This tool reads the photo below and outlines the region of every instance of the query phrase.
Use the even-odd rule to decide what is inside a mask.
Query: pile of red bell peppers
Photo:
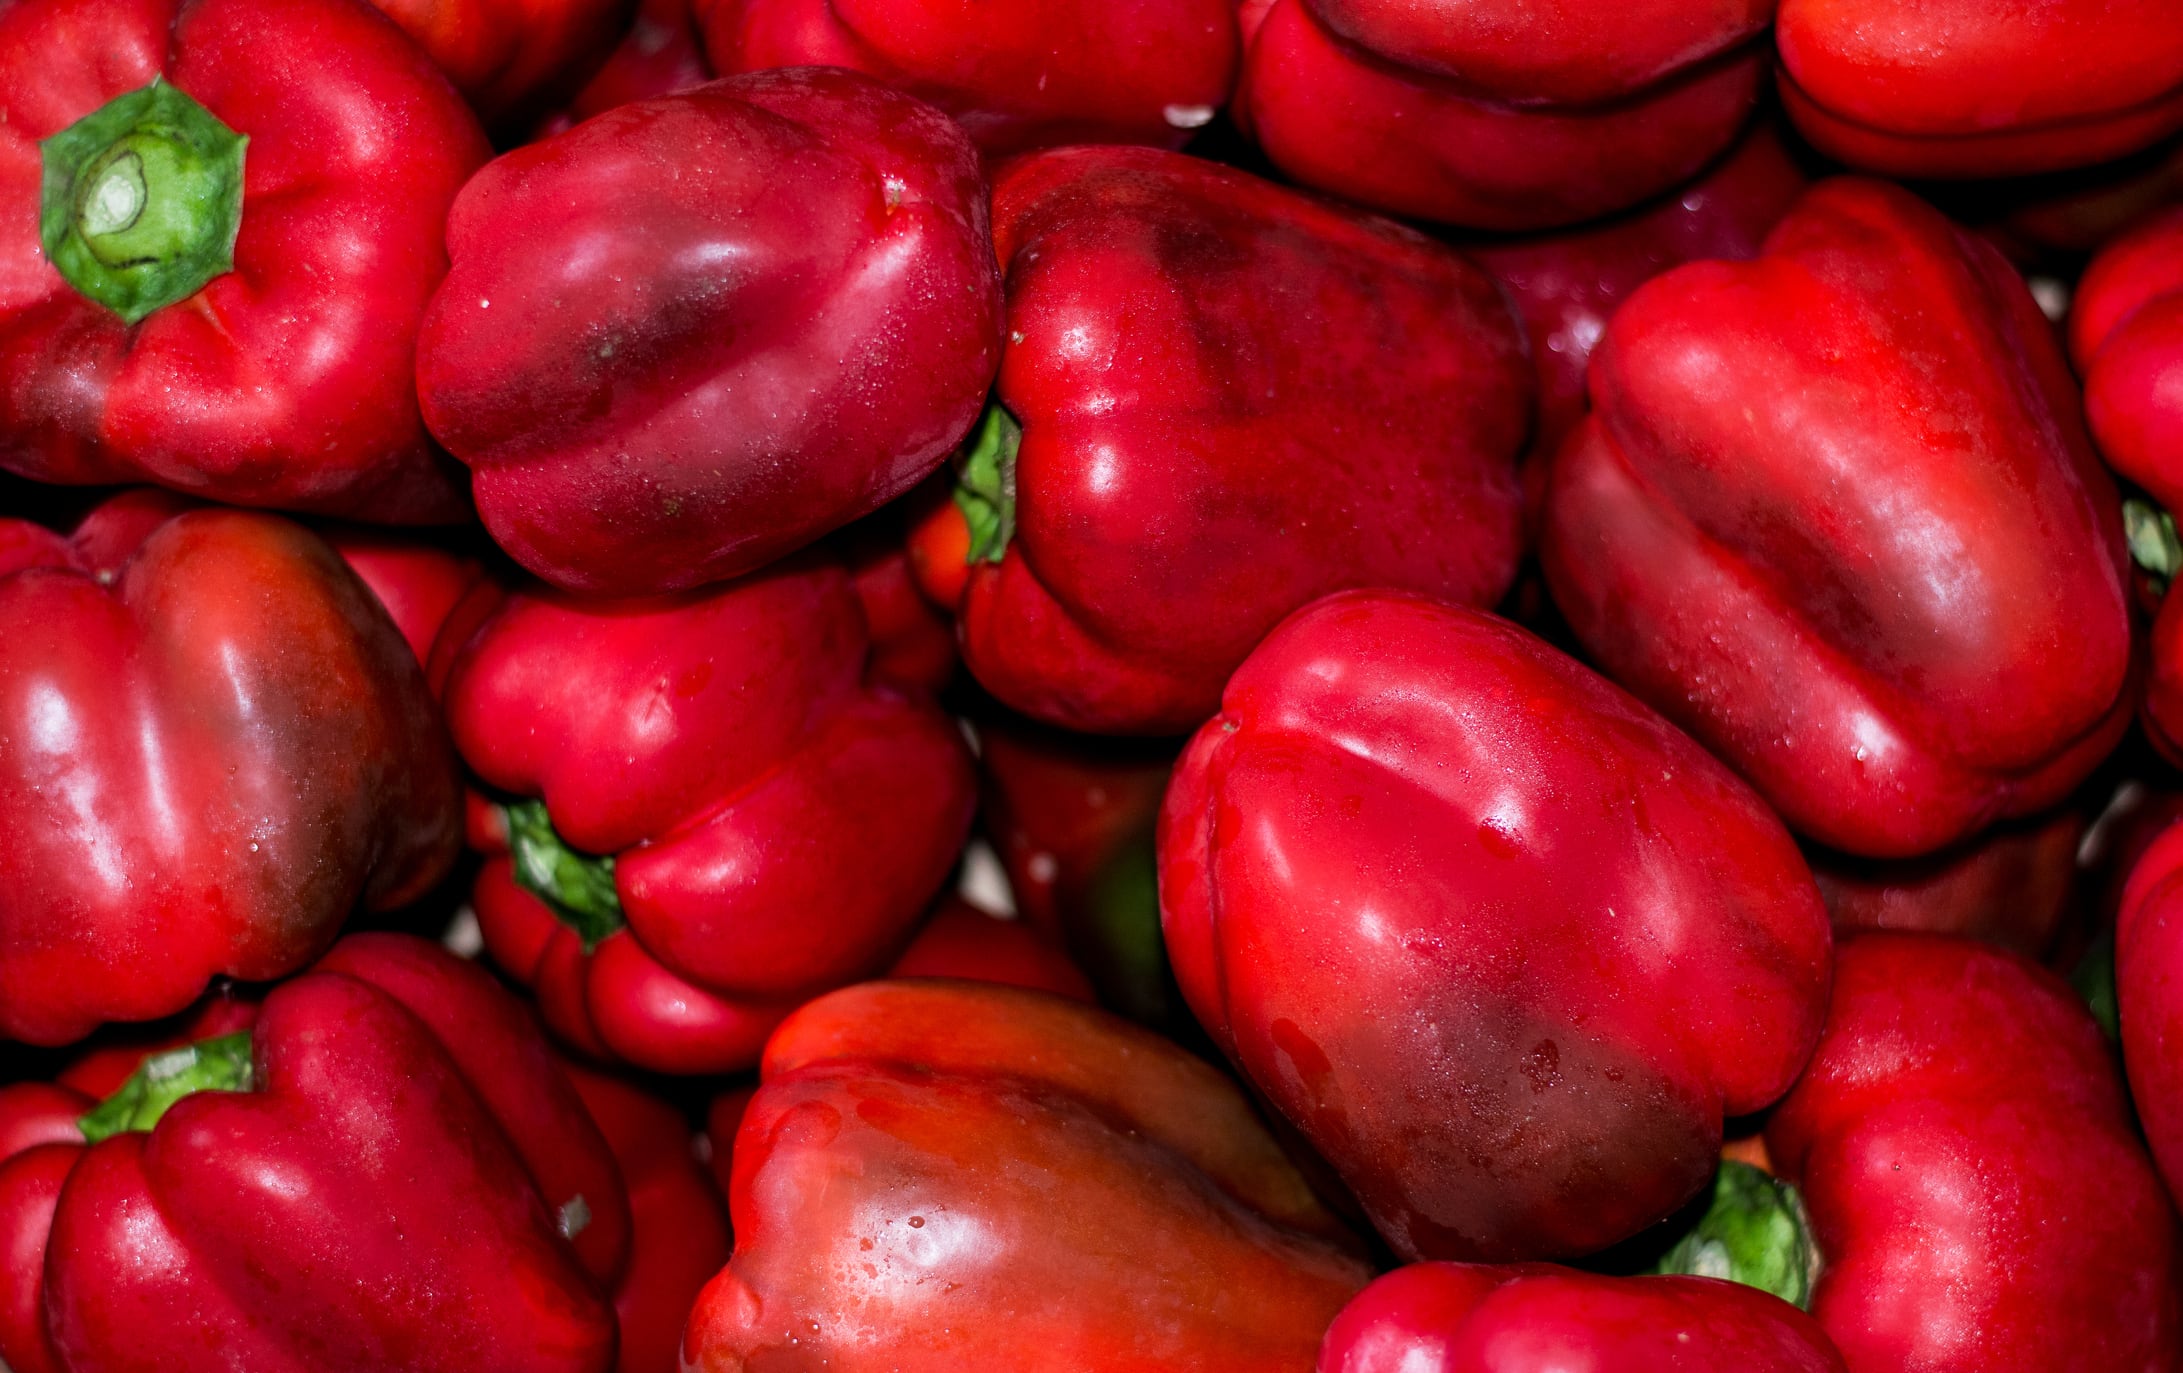
[[[2183,120],[2183,4],[2138,0],[0,0],[0,1373],[2183,1373]]]

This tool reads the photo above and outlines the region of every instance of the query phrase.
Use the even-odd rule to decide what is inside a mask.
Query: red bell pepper
[[[850,569],[872,643],[874,676],[898,685],[938,694],[954,680],[959,662],[952,621],[923,593],[914,577],[905,541],[908,531],[903,503],[899,502],[845,529],[833,542]]]
[[[811,70],[745,76],[618,109],[496,160],[466,186],[447,226],[453,266],[424,323],[416,382],[432,431],[471,466],[479,513],[503,549],[550,582],[593,593],[644,594],[699,585],[754,570],[881,506],[936,468],[973,424],[999,355],[999,290],[976,155],[961,131],[934,110],[862,76]]]
[[[1507,1260],[1588,1253],[1636,1233],[1685,1203],[1714,1171],[1724,1116],[1756,1112],[1787,1089],[1819,1034],[1831,942],[1825,911],[1792,839],[1753,793],[1672,726],[1592,672],[1493,615],[1374,590],[1333,595],[1289,619],[1252,654],[1178,764],[1160,821],[1159,887],[1167,945],[1185,996],[1222,1049],[1340,1173],[1390,1245],[1405,1257]]]
[[[2028,7],[1985,0],[1781,0],[1777,21],[1780,97],[1798,128],[1820,150],[1849,164],[1895,177],[1997,177],[2092,165],[2129,154],[2183,128],[2183,27],[2170,0],[2057,0]]]
[[[557,133],[614,107],[688,90],[713,78],[704,54],[692,0],[640,0],[630,28],[606,60],[563,109],[542,124],[540,136]]]
[[[763,1082],[742,1120],[734,1148],[731,1206],[738,1243],[734,1260],[702,1294],[686,1334],[685,1367],[695,1373],[762,1368],[921,1373],[987,1368],[1036,1373],[1106,1369],[1190,1369],[1202,1373],[1306,1373],[1325,1325],[1370,1271],[1226,1078],[1165,1040],[1101,1012],[1042,994],[978,983],[880,982],[836,992],[797,1011],[768,1044]]]
[[[2077,420],[2075,395],[2049,323],[2001,255],[1898,187],[1844,178],[1816,186],[1777,227],[1755,263],[1693,263],[1650,281],[1617,312],[1591,365],[1592,415],[1555,456],[1539,554],[1555,602],[1596,662],[1750,779],[1793,827],[1824,844],[1870,857],[1931,853],[1995,820],[2054,806],[2112,749],[2131,715],[2131,630],[2119,503]]]
[[[2037,959],[2054,946],[2076,895],[2077,855],[2086,828],[2083,814],[2072,807],[2002,824],[1938,853],[1907,860],[1869,860],[1822,850],[1807,855],[1838,935],[1871,929],[1959,935],[1995,942]]]
[[[632,1222],[629,1263],[616,1286],[614,1300],[619,1337],[616,1373],[678,1373],[684,1324],[699,1292],[730,1257],[731,1242],[723,1200],[693,1151],[694,1137],[688,1123],[673,1106],[617,1078],[566,1063],[562,1067],[610,1146],[628,1194]]]
[[[614,1365],[615,1319],[599,1292],[627,1263],[631,1216],[613,1156],[523,1011],[482,972],[420,939],[361,934],[267,997],[254,1029],[158,1056],[103,1105],[57,1087],[35,1102],[13,1087],[0,1117],[41,1115],[47,1140],[0,1162],[0,1248],[9,1296],[0,1306],[0,1357],[21,1373],[151,1370],[532,1370],[603,1373]],[[82,1117],[73,1141],[64,1128],[71,1110]]]
[[[371,0],[433,60],[488,123],[501,130],[520,129],[576,90],[617,37],[629,10],[623,0]]]
[[[1236,171],[1155,149],[1069,148],[1009,163],[994,183],[995,244],[1007,273],[1009,343],[992,408],[964,460],[955,510],[941,516],[970,531],[971,570],[958,607],[966,665],[1000,700],[1045,722],[1099,733],[1172,734],[1193,727],[1216,709],[1221,685],[1259,639],[1290,610],[1342,586],[1389,585],[1489,605],[1511,584],[1519,550],[1519,491],[1513,461],[1527,426],[1532,381],[1520,338],[1490,279],[1465,259],[1402,228],[1313,200]]]
[[[420,664],[428,664],[439,632],[461,602],[487,575],[481,560],[417,538],[352,526],[333,526],[320,532],[384,606]]]
[[[957,727],[928,702],[870,679],[868,642],[850,577],[838,566],[807,560],[708,592],[648,602],[601,603],[538,590],[515,593],[458,651],[444,700],[456,744],[479,777],[517,800],[479,810],[476,838],[501,853],[481,873],[473,900],[493,959],[539,994],[548,1025],[582,1051],[668,1072],[722,1072],[754,1065],[768,1031],[804,998],[880,971],[899,950],[961,851],[976,801],[970,759]]]
[[[321,539],[276,516],[186,505],[156,492],[131,492],[103,503],[67,538],[19,521],[0,521],[0,853],[0,1036],[53,1045],[78,1039],[104,1021],[157,1019],[188,1007],[216,974],[261,981],[290,973],[324,950],[357,904],[385,910],[420,896],[447,873],[460,847],[459,788],[452,754],[418,666],[385,612]]]
[[[1728,147],[1756,104],[1767,58],[1762,36],[1774,8],[1772,0],[1731,0],[1698,6],[1681,0],[1635,0],[1607,6],[1583,0],[1436,0],[1242,0],[1246,50],[1237,114],[1275,164],[1298,181],[1383,210],[1482,229],[1523,230],[1570,224],[1626,208],[1691,177]]]
[[[1038,990],[1090,1004],[1095,1000],[1090,983],[1063,951],[1020,919],[996,916],[953,894],[944,897],[885,975],[892,978],[947,978],[998,983]]]
[[[2183,207],[2160,213],[2107,245],[2087,267],[2075,294],[2069,328],[2070,351],[2085,384],[2085,411],[2094,438],[2107,462],[2170,510],[2183,508]]]
[[[18,0],[0,15],[0,197],[16,208],[0,257],[0,466],[41,481],[80,484],[149,481],[227,501],[394,522],[449,521],[466,514],[457,469],[429,444],[416,404],[412,363],[420,320],[447,263],[442,238],[449,203],[488,151],[474,118],[427,59],[360,0]]]
[[[1934,936],[1862,935],[1840,948],[1825,1035],[1805,1074],[1770,1119],[1766,1145],[1783,1176],[1801,1187],[1821,1265],[1810,1309],[1855,1371],[1970,1370],[1999,1373],[2170,1369],[2183,1354],[2175,1216],[2131,1124],[2120,1081],[2103,1038],[2069,987],[2019,956],[1978,942]]]
[[[2130,869],[2115,927],[2114,969],[2123,1056],[2138,1117],[2172,1198],[2183,1198],[2183,824],[2172,824],[2149,846]]]
[[[1226,104],[1235,83],[1239,44],[1233,0],[1053,0],[1033,6],[986,5],[961,0],[697,0],[710,62],[722,74],[818,64],[862,71],[935,105],[955,118],[989,155],[1081,143],[1129,143],[1178,148]]]
[[[1656,1373],[1847,1373],[1842,1357],[1808,1316],[1777,1297],[1737,1283],[1689,1276],[1605,1277],[1548,1264],[1480,1265],[1441,1262],[1411,1265],[1382,1276],[1345,1307],[1328,1331],[1317,1373],[1566,1373],[1569,1369]]]

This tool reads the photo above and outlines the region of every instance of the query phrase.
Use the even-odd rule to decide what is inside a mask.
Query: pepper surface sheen
[[[1768,57],[1763,36],[1774,0],[1632,0],[1612,5],[1570,0],[1241,0],[1246,49],[1236,116],[1276,165],[1297,181],[1385,211],[1480,229],[1525,230],[1570,224],[1623,209],[1691,177],[1729,146],[1756,104]]]
[[[0,255],[0,466],[40,481],[79,484],[149,481],[222,501],[400,523],[455,521],[467,515],[459,471],[432,447],[419,416],[413,372],[418,326],[447,265],[443,235],[449,203],[489,152],[474,117],[429,61],[361,0],[22,0],[0,11],[0,199],[15,207]]]
[[[2183,127],[2183,27],[2170,0],[2047,0],[2030,6],[2009,0],[1781,0],[1776,27],[1781,101],[1798,128],[1819,150],[1848,164],[1896,177],[2002,177],[2084,166],[2123,157]]]
[[[1179,147],[1228,102],[1240,59],[1233,0],[1049,0],[1033,6],[986,5],[964,0],[698,0],[708,58],[721,74],[810,65],[856,69],[931,103],[952,116],[990,156],[1079,143],[1132,143]]]
[[[1193,728],[1217,708],[1222,682],[1280,617],[1328,591],[1380,584],[1490,605],[1509,587],[1520,550],[1517,454],[1527,426],[1533,381],[1520,336],[1489,276],[1458,255],[1394,224],[1334,207],[1240,172],[1156,149],[1106,147],[1060,150],[1008,163],[994,182],[995,246],[1006,269],[1009,340],[990,413],[957,501],[976,508],[971,571],[958,605],[966,665],[1002,701],[1044,722],[1096,733],[1171,734]]]
[[[1632,1235],[1682,1206],[1715,1171],[1724,1116],[1755,1112],[1785,1091],[1818,1038],[1832,939],[1818,893],[1788,833],[1747,787],[1659,716],[1589,670],[1496,616],[1396,593],[1364,590],[1331,596],[1285,621],[1231,678],[1222,708],[1185,750],[1167,794],[1159,835],[1159,889],[1168,949],[1186,998],[1223,1050],[1338,1171],[1394,1250],[1407,1257],[1507,1260],[1589,1253]]]
[[[2170,825],[2132,866],[2117,915],[2115,934],[2115,979],[2124,1062],[2137,1115],[2172,1198],[2183,1197],[2183,825]]]
[[[108,1021],[157,1019],[187,1007],[217,974],[257,981],[289,974],[323,951],[357,905],[384,910],[420,896],[446,874],[460,848],[460,794],[453,756],[416,661],[375,598],[320,538],[278,516],[216,508],[194,509],[162,492],[134,491],[103,502],[66,538],[25,522],[0,520],[0,1037],[66,1043]]]
[[[515,593],[457,653],[444,701],[461,754],[485,783],[519,799],[504,807],[473,807],[475,838],[499,853],[482,871],[473,897],[488,950],[508,973],[536,990],[549,1026],[583,1051],[666,1072],[720,1072],[752,1067],[772,1026],[809,995],[878,973],[901,948],[960,853],[975,807],[975,784],[967,749],[955,725],[929,702],[872,678],[864,621],[849,576],[837,565],[807,558],[719,588],[642,602],[603,602],[540,590]]]
[[[1227,1078],[1169,1042],[1099,1011],[1044,994],[976,982],[875,982],[833,993],[797,1011],[768,1044],[762,1082],[736,1133],[730,1200],[738,1251],[692,1311],[684,1365],[695,1373],[739,1370],[930,1373],[988,1366],[1026,1373],[1187,1369],[1207,1373],[1307,1373],[1326,1323],[1369,1276],[1368,1267]]]
[[[2106,462],[2170,510],[2183,509],[2183,206],[2153,216],[2107,244],[2085,269],[2073,299],[2068,331],[2071,356],[2084,380],[2084,408],[2091,432]]]
[[[614,1367],[615,1314],[597,1292],[627,1264],[631,1217],[615,1159],[523,1009],[481,970],[418,938],[367,933],[343,941],[318,967],[269,993],[249,1038],[206,1040],[183,1056],[219,1070],[177,1074],[175,1055],[152,1059],[136,1081],[150,1099],[137,1107],[126,1090],[68,1134],[89,1100],[61,1087],[13,1087],[0,1094],[0,1186],[1,1358],[19,1373],[193,1373],[197,1370],[507,1370],[511,1373],[606,1373]]]
[[[2175,1216],[2131,1124],[2121,1082],[2100,1031],[2068,985],[2019,956],[1986,944],[1940,936],[1868,933],[1840,947],[1825,1034],[1804,1075],[1768,1121],[1765,1144],[1781,1175],[1800,1186],[1823,1264],[1809,1308],[1856,1373],[2089,1373],[2169,1369],[2181,1355]]]
[[[973,424],[999,355],[1000,296],[976,154],[961,131],[932,108],[855,73],[809,69],[741,76],[614,109],[493,161],[462,190],[447,226],[453,265],[424,322],[416,383],[431,430],[471,467],[478,511],[497,542],[525,567],[560,586],[595,594],[636,595],[686,588],[752,571],[881,506],[936,468]]]
[[[1317,1373],[1568,1373],[1585,1370],[1673,1373],[1846,1373],[1844,1362],[1810,1317],[1776,1296],[1737,1283],[1689,1276],[1605,1277],[1548,1264],[1480,1265],[1441,1262],[1406,1266],[1376,1280],[1337,1316],[1321,1349]]]
[[[1691,264],[1650,281],[1615,314],[1591,367],[1592,414],[1556,455],[1549,477],[1539,556],[1556,603],[1596,663],[1743,773],[1799,833],[1853,854],[1902,858],[1933,851],[1994,821],[2055,805],[2113,749],[2132,713],[2129,595],[2119,501],[2079,422],[2075,392],[2049,323],[2001,255],[1899,187],[1845,177],[1819,184],[1777,226],[1756,262]]]

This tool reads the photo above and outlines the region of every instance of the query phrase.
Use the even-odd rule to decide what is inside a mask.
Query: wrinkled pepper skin
[[[1186,998],[1223,1050],[1340,1173],[1391,1247],[1405,1257],[1507,1260],[1586,1254],[1634,1234],[1683,1205],[1714,1172],[1724,1116],[1753,1113],[1786,1091],[1816,1039],[1825,1005],[1831,939],[1824,908],[1791,838],[1752,792],[1667,722],[1589,670],[1491,614],[1373,590],[1333,595],[1284,622],[1231,679],[1221,711],[1186,748],[1165,801],[1159,837],[1159,890],[1168,949]]]
[[[158,1019],[186,1008],[217,974],[258,981],[290,974],[324,950],[357,905],[384,910],[418,897],[446,874],[461,846],[460,791],[452,752],[417,663],[382,607],[321,539],[277,516],[216,508],[192,509],[160,492],[138,491],[105,501],[67,538],[19,521],[0,521],[0,940],[0,1036],[53,1045],[78,1039],[104,1022]]]
[[[1703,1276],[1605,1277],[1548,1264],[1480,1265],[1441,1262],[1407,1266],[1379,1278],[1345,1308],[1329,1328],[1316,1373],[1564,1373],[1568,1370],[1645,1370],[1649,1373],[1846,1373],[1843,1360],[1809,1316],[1767,1292]]]
[[[2116,922],[2115,973],[2124,1060],[2138,1117],[2172,1198],[2183,1198],[2183,825],[2171,825],[2148,847],[2129,872]]]
[[[1237,113],[1273,162],[1295,180],[1384,211],[1473,228],[1515,231],[1563,226],[1624,209],[1689,178],[1727,148],[1756,105],[1768,58],[1761,36],[1772,16],[1772,0],[1651,0],[1608,6],[1577,0],[1436,0],[1415,4],[1374,0],[1245,0],[1242,7],[1246,49]]]
[[[2106,246],[2087,267],[2074,297],[2068,332],[2071,355],[2084,382],[2085,413],[2095,441],[2109,464],[2171,511],[2183,509],[2183,207],[2157,215]]]
[[[2118,1073],[2098,1028],[2068,985],[2015,954],[1977,942],[1933,936],[1861,935],[1840,947],[1825,1035],[1803,1077],[1769,1120],[1765,1143],[1780,1174],[1800,1186],[1823,1262],[1810,1309],[1856,1373],[1944,1370],[2014,1373],[2172,1369],[2179,1355],[2175,1218],[2130,1123]]]
[[[364,934],[343,942],[318,967],[268,994],[253,1031],[254,1082],[245,1091],[199,1090],[176,1103],[151,1127],[87,1144],[60,1129],[91,1100],[56,1086],[41,1105],[50,1142],[0,1161],[0,1254],[8,1263],[9,1305],[0,1311],[0,1354],[14,1369],[58,1373],[189,1370],[496,1369],[602,1373],[614,1367],[615,1314],[597,1292],[627,1264],[631,1215],[613,1155],[522,1009],[480,970],[419,939]],[[589,1216],[571,1247],[561,1217]],[[42,1288],[29,1314],[14,1294]],[[13,1088],[0,1119],[25,1105]]]
[[[735,1136],[731,1199],[737,1254],[699,1299],[686,1335],[685,1368],[700,1373],[740,1370],[929,1373],[967,1369],[1305,1373],[1327,1323],[1370,1273],[1228,1079],[1166,1041],[1096,1010],[1037,993],[976,983],[880,982],[838,991],[798,1011],[768,1044],[762,1083]]]
[[[1511,584],[1521,543],[1515,457],[1527,429],[1532,381],[1519,333],[1488,276],[1463,258],[1398,226],[1321,203],[1237,171],[1154,149],[1073,148],[1014,162],[994,183],[995,246],[1006,267],[1009,339],[996,397],[1022,429],[1013,472],[1013,533],[998,561],[974,565],[959,610],[965,664],[1002,702],[1050,724],[1093,733],[1177,734],[1215,711],[1226,676],[1281,617],[1329,590],[1382,584],[1486,606]]]
[[[2171,0],[2060,0],[2028,6],[2009,0],[1781,0],[1776,29],[1781,101],[1800,131],[1821,151],[1853,166],[1893,177],[2004,177],[2086,166],[2123,157],[2183,127],[2183,30]]]
[[[632,1223],[629,1262],[615,1287],[614,1302],[620,1341],[615,1373],[677,1373],[684,1325],[699,1292],[728,1259],[732,1248],[725,1208],[711,1178],[693,1153],[693,1132],[681,1113],[669,1104],[618,1078],[566,1063],[562,1067],[610,1146],[628,1195]]]
[[[453,264],[420,336],[417,385],[432,432],[471,467],[478,510],[497,542],[520,563],[558,586],[598,594],[635,595],[682,589],[750,572],[881,506],[936,468],[973,424],[999,357],[1000,299],[976,154],[961,131],[932,108],[855,73],[801,69],[739,77],[616,109],[494,161],[463,189],[447,229]]]
[[[598,62],[600,52],[616,42],[629,11],[627,0],[371,0],[437,64],[488,124],[498,129],[519,128],[574,91]]]
[[[473,115],[425,57],[361,0],[23,0],[0,12],[0,196],[13,210],[0,254],[0,466],[43,482],[93,484],[148,481],[222,501],[397,523],[447,522],[467,517],[460,470],[432,447],[419,416],[412,373],[419,322],[447,264],[442,232],[454,194],[489,152]],[[40,247],[41,141],[154,78],[187,94],[248,141],[233,269],[132,325],[64,280]]]
[[[1958,935],[1999,944],[2036,959],[2053,947],[2076,894],[2078,850],[2086,829],[2084,814],[2071,806],[2045,814],[2004,823],[1938,853],[1907,860],[1868,860],[1821,850],[1807,854],[1837,934],[1879,930]]]
[[[1592,414],[1554,458],[1539,554],[1554,600],[1595,662],[1748,778],[1792,827],[1823,844],[1866,857],[1909,857],[1939,849],[1996,820],[2054,806],[2108,754],[2127,725],[2132,703],[2129,594],[2119,501],[2088,443],[2053,329],[2001,255],[1898,187],[1844,177],[1817,185],[1777,227],[1754,263],[1693,263],[1648,282],[1615,315],[1591,367]]]
[[[1232,0],[1053,0],[1033,6],[984,5],[964,0],[698,0],[709,61],[723,74],[812,65],[858,70],[930,103],[952,116],[990,156],[1072,144],[1125,143],[1178,148],[1226,104],[1236,81],[1240,42]]]
[[[541,797],[555,835],[610,893],[589,932],[570,891],[523,882],[507,857],[487,863],[473,897],[488,950],[507,972],[538,992],[549,1026],[584,1052],[666,1072],[719,1072],[754,1067],[767,1034],[802,999],[878,972],[899,952],[962,849],[975,805],[975,778],[961,733],[930,703],[871,678],[863,619],[848,575],[836,564],[807,559],[719,589],[644,602],[597,602],[536,589],[515,594],[459,650],[444,700],[461,755],[487,784],[518,797]],[[508,849],[507,810],[472,809],[482,847]]]

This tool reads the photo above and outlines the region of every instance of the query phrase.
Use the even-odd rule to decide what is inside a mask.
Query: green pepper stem
[[[540,898],[562,923],[579,935],[587,953],[625,925],[615,883],[613,858],[592,856],[571,848],[552,826],[544,802],[530,798],[503,808],[516,883]]]
[[[1655,1270],[1660,1273],[1715,1277],[1756,1287],[1806,1309],[1822,1265],[1798,1190],[1755,1166],[1725,1158],[1716,1177],[1711,1205],[1698,1224],[1663,1256]]]
[[[1016,463],[1022,437],[1021,427],[999,402],[994,399],[956,457],[957,483],[953,498],[968,523],[970,539],[966,562],[1000,562],[1014,533],[1017,500]]]
[[[251,1034],[247,1031],[207,1039],[188,1046],[149,1056],[123,1086],[77,1122],[87,1141],[94,1144],[121,1133],[150,1131],[175,1103],[199,1091],[251,1091],[256,1083]]]

